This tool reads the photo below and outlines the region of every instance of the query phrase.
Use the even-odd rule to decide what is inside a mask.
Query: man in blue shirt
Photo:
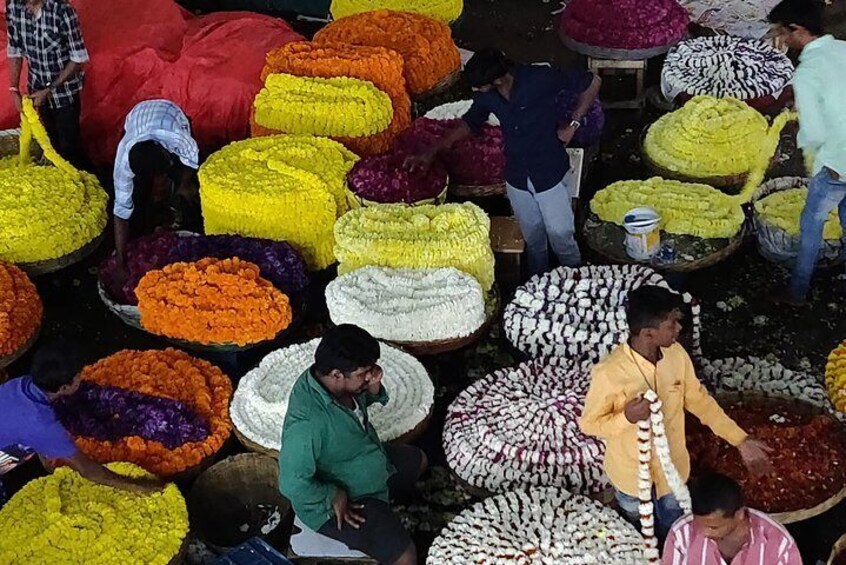
[[[562,266],[580,266],[581,258],[575,235],[574,217],[569,189],[563,181],[571,165],[565,149],[599,93],[601,80],[588,71],[563,71],[544,66],[515,64],[499,51],[487,48],[476,53],[467,63],[464,76],[475,92],[473,103],[460,124],[425,154],[411,160],[411,166],[427,167],[438,153],[464,138],[479,131],[492,113],[501,121],[505,145],[507,193],[525,241],[528,269],[532,275],[549,270],[548,246],[552,248]],[[580,93],[576,109],[571,115],[561,117],[555,101],[562,92]]]

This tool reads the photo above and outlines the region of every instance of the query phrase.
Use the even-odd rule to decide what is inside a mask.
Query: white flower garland
[[[653,449],[659,460],[662,469],[672,492],[684,513],[688,514],[693,510],[689,491],[672,461],[669,445],[665,431],[661,400],[651,388],[643,396],[650,404],[650,419],[639,421],[637,430],[639,456],[638,479],[639,510],[642,534],[646,541],[646,559],[651,563],[659,563],[659,554],[658,541],[655,535],[655,526],[654,505],[652,501],[652,490],[653,482],[650,464],[653,457]]]
[[[445,121],[455,119],[460,119],[465,115],[472,105],[473,100],[462,100],[443,104],[427,112],[424,117],[429,119]],[[488,125],[499,127],[500,123],[498,119],[495,115],[491,114],[487,121]]]
[[[469,336],[483,325],[486,319],[484,293],[475,278],[454,268],[418,269],[395,269],[379,267],[365,267],[335,279],[326,288],[326,301],[332,321],[337,324],[349,323],[360,326],[379,339],[402,342],[421,342],[454,339]]]
[[[592,266],[577,268],[562,267],[531,279],[517,290],[513,299],[507,306],[504,313],[504,332],[509,341],[518,349],[530,357],[556,356],[570,359],[598,361],[629,337],[625,313],[625,299],[630,291],[645,285],[652,285],[670,288],[662,276],[650,268],[639,265],[618,266]],[[690,304],[693,317],[691,353],[694,357],[700,356],[700,308],[688,294],[683,294],[684,302]]]
[[[745,100],[771,95],[778,95],[792,78],[795,69],[788,57],[767,41],[720,35],[717,36],[693,38],[677,44],[667,55],[662,72],[662,91],[669,100],[681,93],[692,95],[709,95],[719,97],[732,97]]]
[[[426,565],[583,565],[591,563],[604,563],[616,565],[633,565],[643,563],[643,539],[634,528],[612,510],[591,499],[554,488],[536,488],[526,491],[515,491],[491,497],[462,512],[443,530],[430,548]]]
[[[263,359],[258,367],[247,373],[241,380],[233,396],[230,413],[233,423],[240,433],[252,441],[268,449],[280,450],[281,434],[291,391],[299,376],[313,364],[315,352],[320,338],[308,342],[294,345],[272,352]],[[376,403],[368,409],[370,419],[382,441],[392,441],[411,431],[428,416],[434,403],[434,387],[424,367],[412,356],[396,348],[381,343],[381,356],[379,362],[384,371],[383,383],[389,395],[389,403],[385,406]]]
[[[449,466],[463,480],[472,486],[494,492],[501,492],[533,486],[551,486],[564,488],[571,492],[583,494],[599,494],[610,486],[603,469],[605,449],[603,442],[583,434],[578,426],[591,376],[591,364],[577,365],[569,361],[552,358],[532,361],[512,368],[498,370],[464,390],[449,407],[443,435],[444,447]]]

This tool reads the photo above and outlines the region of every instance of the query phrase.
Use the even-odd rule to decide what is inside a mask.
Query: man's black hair
[[[346,376],[360,368],[374,366],[380,357],[380,343],[365,330],[357,326],[349,324],[343,324],[328,329],[324,335],[315,353],[314,374],[318,376],[324,376],[336,369]]]
[[[128,158],[130,168],[135,175],[139,177],[149,178],[167,173],[171,167],[172,161],[167,150],[154,141],[144,141],[136,143],[130,150]]]
[[[43,343],[35,352],[31,368],[31,374],[33,382],[37,387],[46,392],[54,393],[64,386],[70,384],[83,367],[83,361],[79,351],[79,345],[60,338],[54,338]]]
[[[710,473],[695,479],[690,483],[690,491],[692,502],[692,513],[697,516],[705,516],[719,512],[724,516],[732,516],[745,506],[745,498],[741,486],[734,480],[727,476],[716,473]]]
[[[663,322],[676,310],[683,310],[683,301],[681,296],[663,287],[645,285],[628,293],[626,312],[627,321],[631,335],[636,335],[642,330],[648,328],[656,328]]]
[[[504,55],[504,53],[498,50],[489,48],[485,48],[475,53],[467,63],[463,72],[465,79],[470,86],[474,88],[478,88],[491,84],[496,80],[503,77],[512,70],[514,63]]]
[[[781,25],[786,27],[795,26],[800,26],[806,28],[813,36],[819,36],[823,34],[823,8],[822,3],[817,0],[783,0],[768,14],[768,21],[773,24]]]

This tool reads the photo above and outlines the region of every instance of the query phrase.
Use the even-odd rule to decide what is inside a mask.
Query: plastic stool
[[[302,531],[291,537],[291,550],[299,557],[338,558],[368,558],[365,554],[348,548],[345,544],[322,535],[312,530],[300,521],[299,517],[295,517],[294,525]]]

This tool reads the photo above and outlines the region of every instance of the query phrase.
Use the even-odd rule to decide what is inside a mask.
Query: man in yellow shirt
[[[681,297],[664,288],[652,286],[644,286],[629,293],[626,313],[630,334],[629,342],[617,346],[606,359],[595,366],[580,425],[584,433],[602,438],[606,444],[605,470],[616,491],[617,502],[623,515],[634,524],[639,524],[637,423],[650,417],[650,404],[642,396],[649,388],[657,393],[663,404],[663,416],[672,459],[683,480],[687,480],[691,470],[685,435],[685,410],[689,411],[722,438],[738,448],[749,471],[758,475],[771,471],[766,446],[748,436],[720,407],[696,377],[691,358],[677,341],[682,328],[681,322],[683,318]],[[665,538],[671,526],[682,514],[657,458],[653,457],[651,463],[656,530],[661,541]]]

